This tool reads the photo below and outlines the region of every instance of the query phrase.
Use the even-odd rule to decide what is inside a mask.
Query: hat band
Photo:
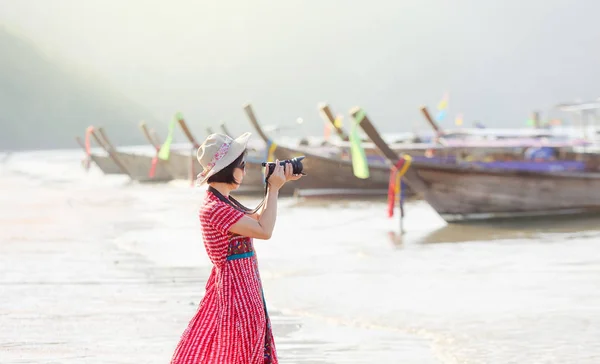
[[[229,141],[224,142],[213,157],[211,161],[207,165],[204,170],[200,173],[200,176],[204,177],[213,169],[216,164],[222,157],[226,155],[230,147],[232,140],[227,140]]]

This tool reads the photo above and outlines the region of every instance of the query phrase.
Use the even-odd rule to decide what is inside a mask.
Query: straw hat
[[[198,174],[198,185],[204,185],[209,178],[229,165],[243,153],[246,148],[251,133],[247,132],[237,138],[233,139],[227,135],[215,133],[208,136],[207,138],[197,150],[197,157],[198,161],[204,170]]]

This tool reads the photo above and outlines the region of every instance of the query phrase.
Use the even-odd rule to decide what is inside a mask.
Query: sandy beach
[[[5,174],[0,182],[0,189],[14,193],[1,195],[0,227],[0,363],[168,363],[180,335],[195,311],[204,291],[204,284],[210,270],[194,225],[194,212],[184,218],[191,236],[180,230],[182,226],[162,226],[151,221],[134,202],[143,195],[150,197],[152,192],[164,191],[164,187],[146,187],[132,186],[121,188],[99,184],[76,187],[16,174],[8,178]],[[314,317],[285,314],[275,307],[270,309],[280,358],[283,363],[315,363],[370,362],[369,353],[382,351],[377,357],[392,360],[401,351],[411,352],[415,363],[431,356],[426,343],[418,338],[404,337],[398,340],[399,333],[385,329],[376,330]],[[153,217],[162,207],[156,206],[157,210],[147,212]],[[188,191],[183,189],[178,196],[188,196]],[[183,211],[190,212],[187,205]],[[182,212],[172,211],[177,216]]]
[[[385,217],[385,203],[374,201],[311,201],[282,198],[276,230],[271,240],[255,242],[281,363],[597,363],[600,359],[600,296],[598,292],[600,259],[598,221],[582,221],[564,224],[454,227],[445,225],[422,201],[407,204],[406,234],[401,240],[393,238],[399,222]],[[184,184],[148,185],[131,184],[120,176],[103,176],[93,169],[86,173],[78,165],[80,154],[65,150],[39,159],[35,153],[13,155],[0,170],[0,363],[168,363],[177,342],[203,295],[205,282],[211,267],[203,249],[197,216],[197,203],[202,193]]]

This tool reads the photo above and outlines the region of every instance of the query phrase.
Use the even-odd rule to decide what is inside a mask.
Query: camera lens
[[[280,165],[284,167],[286,163],[291,163],[292,165],[292,173],[295,174],[302,174],[303,172],[303,166],[301,161],[306,157],[304,156],[300,156],[287,160],[280,161]],[[263,161],[262,166],[266,166],[268,167],[268,171],[266,177],[267,180],[274,171],[275,165],[275,163],[271,162],[264,162]]]

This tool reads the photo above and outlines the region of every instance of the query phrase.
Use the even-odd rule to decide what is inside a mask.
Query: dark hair
[[[246,156],[247,152],[245,149],[234,161],[224,168],[212,176],[208,178],[207,183],[211,183],[216,182],[231,184],[240,184],[236,180],[234,176],[234,170],[241,165],[243,158]]]

